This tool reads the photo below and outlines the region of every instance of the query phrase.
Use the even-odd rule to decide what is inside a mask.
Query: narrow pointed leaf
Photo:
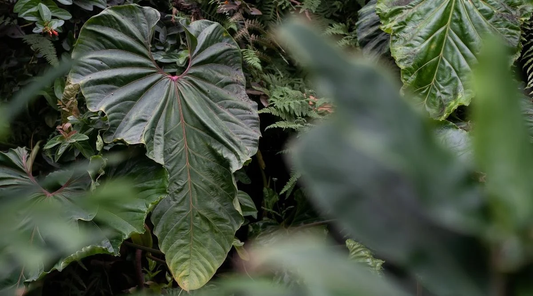
[[[482,45],[482,35],[491,34],[500,36],[517,53],[519,49],[521,16],[518,7],[519,1],[489,0],[414,0],[410,1],[378,0],[377,10],[386,32],[391,33],[391,52],[401,70],[404,88],[416,95],[416,101],[423,105],[433,118],[444,119],[459,106],[469,104],[474,94],[469,86],[470,82],[471,69],[477,62],[477,57]]]
[[[187,69],[178,76],[169,75],[157,66],[150,52],[150,43],[159,14],[155,9],[128,5],[107,9],[87,22],[82,29],[72,57],[80,59],[79,66],[72,68],[71,77],[73,83],[79,83],[90,110],[102,110],[108,115],[110,127],[104,136],[106,141],[123,140],[130,144],[145,144],[148,156],[165,167],[169,175],[169,196],[160,202],[153,212],[152,219],[161,250],[165,253],[170,270],[181,287],[186,290],[198,289],[208,281],[223,262],[232,245],[234,234],[242,223],[243,218],[232,204],[237,194],[233,173],[256,152],[259,135],[259,123],[255,104],[246,97],[239,46],[219,24],[207,21],[195,21],[186,30],[190,55]]]

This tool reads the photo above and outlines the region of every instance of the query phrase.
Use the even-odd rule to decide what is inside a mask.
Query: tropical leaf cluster
[[[532,4],[524,0],[361,0],[339,1],[311,0],[172,0],[18,0],[0,2],[0,208],[6,209],[1,221],[13,228],[1,231],[0,264],[9,266],[0,273],[0,289],[25,295],[41,289],[44,295],[116,295],[145,289],[156,294],[219,290],[216,279],[240,269],[267,271],[267,283],[276,282],[275,291],[264,289],[265,295],[284,295],[287,289],[328,291],[305,266],[333,266],[318,258],[304,262],[310,255],[348,262],[327,276],[357,290],[366,287],[383,296],[402,289],[384,283],[381,290],[372,285],[390,276],[388,267],[405,270],[424,289],[441,296],[458,287],[454,295],[482,295],[485,291],[467,278],[474,270],[447,257],[471,256],[446,249],[453,241],[462,246],[464,236],[471,236],[501,256],[489,264],[499,272],[517,275],[530,262],[528,231],[530,212],[528,193],[529,140],[515,134],[533,135],[530,92],[533,74]],[[317,246],[289,260],[281,250],[296,248],[284,242],[278,231],[291,235],[317,233]],[[365,57],[389,71],[388,81],[369,67],[351,66],[353,57]],[[300,25],[289,25],[285,31],[278,30],[289,16],[315,27],[317,37]],[[482,56],[491,36],[505,53]],[[511,71],[517,74],[515,81],[500,83],[490,74]],[[357,273],[361,280],[353,283],[338,275],[343,271]],[[343,254],[330,255],[332,239]],[[286,146],[291,137],[308,144]],[[328,38],[335,49],[326,46],[316,38]],[[450,231],[450,241],[440,241]]]

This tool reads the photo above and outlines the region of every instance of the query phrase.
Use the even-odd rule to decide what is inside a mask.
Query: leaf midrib
[[[189,204],[190,210],[190,228],[189,235],[190,239],[189,248],[189,258],[192,258],[192,251],[193,233],[194,229],[193,224],[193,209],[194,209],[192,193],[192,184],[191,174],[190,170],[191,170],[189,159],[189,149],[186,130],[186,124],[183,111],[182,99],[179,92],[178,85],[178,80],[173,81],[174,86],[177,100],[178,104],[180,123],[182,127],[183,139],[183,144],[184,146],[187,175],[188,193]],[[183,72],[179,77],[185,74],[189,70],[190,64],[186,71]],[[188,266],[189,272],[189,277],[191,274],[191,265]]]
[[[438,61],[436,66],[435,69],[434,75],[431,81],[430,85],[423,103],[424,103],[425,106],[427,104],[427,100],[434,86],[439,68],[443,58],[444,50],[446,46],[449,36],[449,31],[451,27],[451,22],[455,8],[455,7],[457,0],[451,0],[452,2],[452,8],[451,6],[449,17],[446,26],[446,30],[444,38],[442,45],[441,51],[438,57]]]

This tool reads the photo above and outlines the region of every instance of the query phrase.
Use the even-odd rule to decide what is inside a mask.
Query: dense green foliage
[[[215,0],[134,1],[112,0],[21,0],[0,2],[0,50],[2,74],[0,80],[0,197],[2,222],[13,227],[0,231],[0,264],[8,266],[0,273],[0,293],[59,295],[114,295],[139,292],[171,294],[195,290],[223,293],[220,287],[253,289],[250,295],[299,295],[314,291],[320,295],[370,295],[403,294],[402,289],[384,281],[405,272],[404,283],[412,281],[435,295],[481,295],[494,288],[497,295],[522,295],[530,286],[521,286],[530,264],[529,230],[531,211],[529,171],[531,123],[532,100],[519,94],[520,85],[510,79],[499,83],[498,78],[511,69],[524,74],[523,84],[531,88],[532,64],[531,4],[524,0],[369,0],[334,1],[314,0],[219,1]],[[300,253],[277,232],[292,234],[315,233],[319,237]],[[256,280],[215,281],[243,268],[247,273],[268,266],[268,275]],[[335,44],[333,49],[300,24],[286,25],[279,39],[278,28],[287,16],[297,16]],[[390,72],[387,79],[372,67],[351,65],[354,55],[379,64]],[[498,39],[490,47],[507,51],[480,56],[488,35]],[[336,255],[324,241],[334,241],[344,252]],[[491,288],[491,280],[505,281],[511,277],[510,284]],[[318,281],[317,265],[331,272]],[[299,145],[286,147],[288,137],[297,137]],[[288,153],[293,161],[283,162]]]

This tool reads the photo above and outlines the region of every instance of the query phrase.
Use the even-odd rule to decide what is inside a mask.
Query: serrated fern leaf
[[[370,250],[363,245],[351,239],[347,239],[345,243],[349,251],[349,259],[361,264],[363,264],[371,268],[372,272],[381,273],[384,262],[383,260],[377,259],[374,257]]]
[[[305,127],[305,125],[300,123],[285,121],[279,121],[275,123],[266,127],[265,130],[267,130],[273,128],[279,128],[284,130],[289,129],[291,129],[297,131]]]
[[[241,50],[244,62],[254,68],[260,71],[262,71],[261,61],[254,50],[252,49],[243,49]]]
[[[30,46],[32,50],[44,56],[44,57],[50,65],[55,66],[59,64],[58,60],[56,50],[54,46],[50,40],[40,35],[36,34],[32,34],[30,35],[26,35],[23,37],[23,41]]]
[[[341,47],[346,47],[350,46],[355,47],[357,44],[357,39],[356,32],[351,30],[347,23],[334,23],[325,29],[324,33],[325,35],[334,36],[340,37],[336,43]]]
[[[296,172],[292,172],[290,178],[287,182],[283,188],[280,193],[280,195],[286,193],[288,197],[296,186],[297,182],[301,176],[301,172],[297,171]]]
[[[301,9],[303,11],[307,10],[312,12],[315,13],[319,7],[322,1],[323,0],[305,0],[302,2]]]
[[[523,68],[527,75],[527,84],[526,89],[531,90],[533,87],[533,17],[526,22],[522,27],[523,32],[522,36],[522,40],[523,46],[521,60],[523,64]]]
[[[343,35],[348,34],[348,29],[346,24],[342,23],[334,23],[330,25],[324,32],[325,35]]]

